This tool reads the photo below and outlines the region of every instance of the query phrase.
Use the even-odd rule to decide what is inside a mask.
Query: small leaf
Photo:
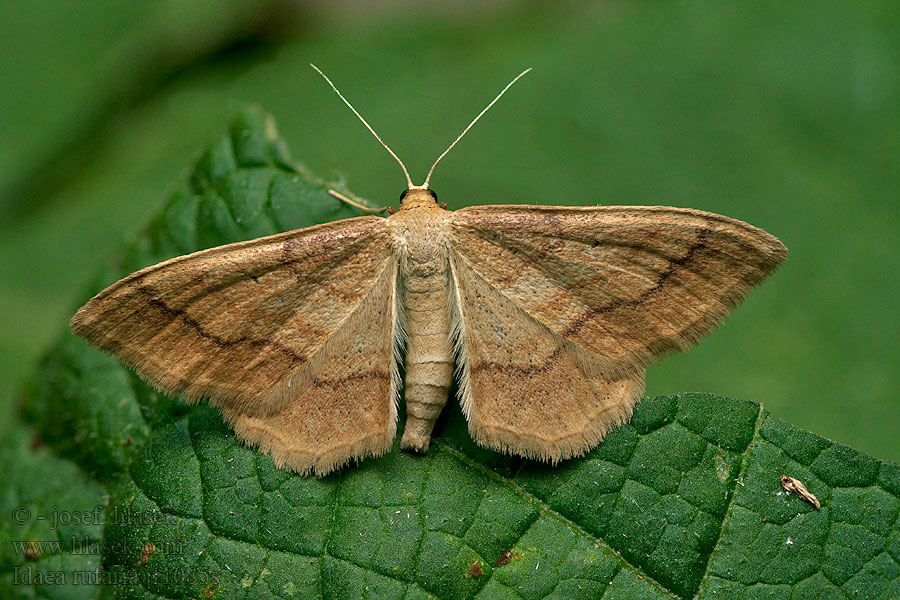
[[[21,438],[3,447],[0,460],[19,492],[4,500],[4,511],[19,503],[38,514],[55,505],[66,511],[102,506],[106,525],[84,528],[90,539],[103,539],[102,570],[118,598],[606,598],[888,598],[900,595],[900,469],[771,418],[759,405],[700,393],[644,399],[630,423],[615,431],[587,456],[552,467],[494,453],[474,445],[455,401],[448,406],[426,456],[394,451],[318,480],[276,468],[270,458],[240,444],[215,409],[162,397],[117,363],[67,334],[43,361],[24,401],[24,416],[61,459],[41,449],[36,459]],[[94,282],[88,294],[137,268],[197,249],[354,215],[319,184],[293,167],[268,115],[248,110],[206,154],[143,236],[125,252],[123,260]],[[4,596],[50,593],[56,588],[12,584],[13,570],[27,559],[8,554],[11,540],[52,536],[49,530],[6,530],[0,572]],[[801,480],[822,503],[819,511],[782,487],[782,474]],[[91,560],[69,551],[56,558],[62,571],[93,568]],[[97,597],[97,588],[82,588],[83,597]]]

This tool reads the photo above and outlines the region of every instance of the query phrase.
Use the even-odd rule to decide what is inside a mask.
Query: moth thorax
[[[436,205],[437,201],[437,196],[435,192],[429,189],[421,187],[412,187],[404,191],[401,195],[400,200],[401,200],[400,209],[403,210],[418,207],[431,207]]]

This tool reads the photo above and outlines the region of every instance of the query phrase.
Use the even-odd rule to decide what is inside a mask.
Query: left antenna
[[[380,143],[400,165],[407,180],[407,187],[411,188],[415,187],[412,181],[407,169],[404,164],[396,154],[380,137],[369,124],[352,105],[341,93],[327,76],[315,65],[310,62],[310,66],[318,72],[326,81],[341,99],[353,112]]]

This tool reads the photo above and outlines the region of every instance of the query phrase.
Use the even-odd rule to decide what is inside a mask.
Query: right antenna
[[[453,142],[437,159],[430,169],[421,188],[427,189],[429,185],[430,179],[436,166],[462,138],[469,130],[500,98],[509,88],[532,69],[528,68],[518,75],[511,81],[506,86],[472,121]]]

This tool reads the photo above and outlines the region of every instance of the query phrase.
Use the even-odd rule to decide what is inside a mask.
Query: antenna
[[[341,93],[327,76],[314,64],[310,63],[310,66],[318,72],[326,81],[334,91],[353,112],[381,144],[400,165],[407,180],[408,188],[415,187],[404,164],[400,159],[380,137],[368,123]]]
[[[528,68],[514,78],[473,120],[441,155],[437,159],[430,169],[422,186],[423,189],[427,189],[433,172],[437,165],[461,139],[478,120],[492,107],[509,88],[532,69]]]
[[[422,186],[415,186],[412,181],[407,169],[402,161],[380,137],[369,124],[341,93],[327,76],[315,65],[310,62],[310,66],[322,76],[334,91],[359,119],[379,142],[400,165],[406,178],[408,188],[428,189],[430,179],[436,166],[475,124],[505,93],[515,83],[532,69],[528,68],[518,75],[503,88],[500,92],[469,124],[462,132],[438,158],[431,167]]]

